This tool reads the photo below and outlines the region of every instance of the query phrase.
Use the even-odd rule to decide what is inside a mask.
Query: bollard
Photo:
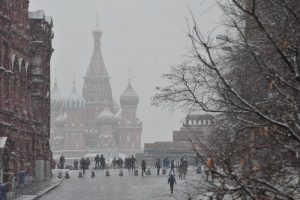
[[[123,171],[124,170],[120,169],[119,174],[119,176],[123,176]]]
[[[79,174],[79,178],[83,177],[83,173],[80,169]]]
[[[107,177],[110,176],[109,170],[107,168],[106,170],[106,175]]]
[[[59,171],[58,176],[58,178],[62,178],[63,174],[62,176],[62,171]]]
[[[69,171],[67,171],[69,170],[65,171],[65,178],[70,178]]]
[[[138,169],[135,169],[134,174],[134,176],[138,176],[139,174],[138,173]]]
[[[95,177],[95,170],[93,168],[91,172],[91,177]]]
[[[147,175],[151,175],[151,169],[149,167],[146,172],[147,172]]]

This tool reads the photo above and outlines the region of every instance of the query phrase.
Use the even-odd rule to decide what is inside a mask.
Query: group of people
[[[135,164],[136,160],[134,156],[128,157],[123,161],[122,157],[117,159],[115,157],[112,162],[112,167],[116,169],[116,167],[120,168],[121,169],[124,167],[129,170],[135,170]],[[84,158],[82,157],[78,163],[78,160],[74,160],[73,165],[73,167],[75,170],[79,169],[79,165],[84,174],[87,169],[89,169],[90,163],[91,163],[89,158]],[[168,167],[170,166],[169,178],[168,179],[168,184],[170,184],[170,190],[172,194],[173,192],[174,184],[176,183],[175,174],[175,161],[173,160],[166,166]],[[207,180],[208,179],[210,175],[211,178],[213,182],[214,180],[214,174],[215,164],[212,158],[208,158],[206,163],[205,170]],[[103,155],[99,156],[99,154],[97,154],[94,159],[95,163],[95,169],[105,170],[106,166],[105,158]],[[178,167],[179,178],[185,177],[187,173],[188,163],[185,159],[181,158],[180,160],[180,164]],[[155,164],[155,168],[157,169],[157,175],[159,175],[162,167],[165,167],[165,159],[163,163],[163,165],[160,159],[158,159]],[[64,155],[61,155],[59,159],[58,168],[63,169],[65,164],[65,159]],[[141,165],[142,170],[142,174],[140,175],[144,176],[144,172],[147,176],[148,174],[146,170],[147,166],[147,165],[145,160],[142,160]],[[201,165],[200,168],[201,169]]]
[[[126,169],[130,170],[135,170],[135,165],[136,159],[132,156],[127,158],[123,161],[122,157],[117,159],[115,157],[112,162],[112,167],[114,168],[118,167],[119,168],[123,168],[123,164]],[[73,169],[78,170],[80,164],[80,169],[82,170],[83,174],[85,174],[91,163],[89,158],[85,158],[81,157],[80,161],[76,160],[74,160],[73,165]],[[171,165],[171,170],[170,170],[168,179],[168,183],[170,186],[171,195],[173,193],[174,184],[176,183],[175,174],[174,167],[175,169],[175,162],[176,161],[172,160]],[[105,158],[102,154],[100,157],[98,153],[94,158],[95,164],[95,169],[97,169],[104,170],[106,166]],[[157,175],[161,174],[160,173],[160,170],[163,166],[161,161],[162,160],[158,159],[155,164],[155,168],[157,169]],[[147,165],[145,160],[142,160],[141,164],[142,172],[142,176],[144,176],[144,172],[147,176],[148,174],[146,171]],[[58,168],[63,169],[64,169],[65,159],[65,158],[62,154],[59,159],[59,163]],[[179,168],[180,170],[183,169],[187,168],[187,162],[182,162],[182,164]]]
[[[97,169],[104,170],[106,166],[106,163],[105,158],[102,153],[100,157],[99,154],[97,154],[94,159],[95,163],[95,169]]]
[[[130,157],[128,157],[123,160],[122,158],[117,158],[119,159],[114,158],[112,162],[112,166],[114,169],[119,168],[124,168],[130,170],[132,170],[132,172],[135,168],[135,164],[136,160],[133,155]]]

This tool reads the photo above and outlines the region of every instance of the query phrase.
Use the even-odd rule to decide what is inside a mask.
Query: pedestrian
[[[147,176],[146,168],[146,164],[145,160],[142,160],[141,166],[142,168],[142,176],[143,176],[144,171]]]
[[[158,159],[155,165],[155,168],[157,168],[157,175],[159,175],[161,166],[161,161],[162,160]]]
[[[78,168],[78,161],[75,159],[73,163],[73,166],[76,171]]]
[[[87,157],[85,161],[86,167],[86,169],[89,169],[90,163],[90,159],[88,158]]]
[[[214,163],[212,158],[208,158],[207,161],[208,172],[210,175],[213,182],[214,180],[214,171],[213,171],[215,167],[214,164]],[[208,173],[207,175],[207,180],[208,178]]]
[[[170,187],[171,194],[173,194],[174,184],[176,184],[175,174],[171,173],[170,174],[168,180],[168,185],[169,183]]]
[[[80,161],[80,167],[83,172],[83,174],[85,174],[86,166],[86,160],[82,157]]]
[[[64,169],[65,157],[62,155],[61,155],[59,160],[60,168],[60,169]]]
[[[131,161],[130,159],[131,162],[131,166],[133,172],[135,169],[135,164],[136,160],[132,154]]]
[[[100,157],[100,162],[101,170],[104,170],[105,169],[106,161],[105,163],[105,158],[102,153]]]
[[[172,173],[172,171],[175,175],[175,161],[173,159],[171,162],[171,168],[170,173]]]
[[[95,157],[94,162],[95,160],[95,167],[96,171],[98,169],[100,169],[100,157],[98,153]]]

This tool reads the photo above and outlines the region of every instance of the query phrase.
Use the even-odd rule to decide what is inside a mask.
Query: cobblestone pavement
[[[152,175],[142,177],[141,175],[137,176],[133,176],[133,172],[124,170],[124,176],[122,177],[118,176],[118,170],[111,169],[109,178],[105,176],[105,171],[96,171],[96,177],[91,178],[89,170],[83,178],[78,178],[78,171],[70,171],[70,179],[65,179],[61,185],[40,198],[40,200],[54,200],[58,199],[65,200],[152,200],[165,200],[178,199],[182,200],[187,199],[184,193],[186,184],[184,180],[177,180],[177,185],[175,185],[174,194],[170,194],[169,186],[167,183],[167,175],[156,176],[154,168],[152,171]]]

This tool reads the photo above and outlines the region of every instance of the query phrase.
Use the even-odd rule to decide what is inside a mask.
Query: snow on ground
[[[90,177],[91,172],[87,170],[87,174],[82,178],[78,178],[78,171],[70,171],[70,179],[65,179],[63,183],[57,188],[40,198],[40,200],[54,200],[58,199],[69,200],[137,200],[165,200],[178,199],[182,200],[187,199],[186,192],[189,192],[186,183],[189,177],[195,176],[195,172],[190,172],[190,174],[187,178],[187,180],[177,180],[177,184],[174,189],[174,195],[170,194],[169,186],[167,183],[168,175],[163,175],[157,176],[154,169],[152,169],[152,175],[142,177],[141,174],[138,176],[134,176],[132,171],[124,170],[124,176],[122,177],[118,176],[119,170],[115,170],[111,169],[109,178],[105,176],[105,171],[97,171],[95,179]],[[139,168],[139,174],[142,171]]]

